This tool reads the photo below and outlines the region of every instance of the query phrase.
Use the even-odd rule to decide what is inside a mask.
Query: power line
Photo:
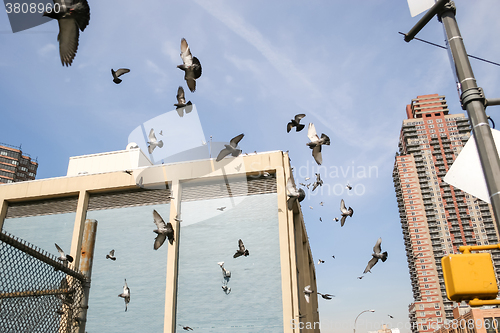
[[[482,61],[498,66],[500,66],[500,64],[495,62],[490,61],[482,58],[467,54],[468,56],[468,57],[476,59]],[[414,37],[413,39],[429,44],[447,50],[447,47],[437,44],[421,39]],[[399,34],[403,35],[407,35],[405,34],[399,31]]]

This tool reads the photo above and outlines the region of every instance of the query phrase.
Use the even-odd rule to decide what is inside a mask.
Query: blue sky
[[[405,106],[419,95],[438,93],[446,96],[451,113],[462,113],[447,51],[416,41],[405,43],[398,31],[407,32],[421,16],[411,18],[406,0],[336,1],[151,1],[107,0],[90,2],[91,12],[90,24],[80,36],[80,45],[72,67],[62,67],[59,58],[56,21],[12,35],[6,13],[0,12],[0,97],[1,105],[0,142],[22,146],[23,152],[39,158],[38,178],[58,177],[66,174],[69,157],[124,149],[131,131],[147,120],[174,109],[177,86],[185,84],[182,71],[178,69],[181,38],[186,38],[194,55],[200,59],[203,71],[195,93],[186,92],[186,98],[195,103],[205,135],[216,141],[226,141],[241,133],[246,133],[240,145],[244,152],[280,150],[289,150],[297,181],[303,181],[302,175],[313,176],[318,170],[308,147],[306,131],[286,133],[286,124],[295,114],[305,113],[304,123],[314,122],[317,132],[329,135],[332,145],[323,149],[324,180],[334,191],[313,192],[302,204],[313,255],[327,262],[316,267],[318,291],[337,295],[332,301],[319,300],[320,317],[324,325],[321,332],[350,332],[355,318],[361,311],[373,308],[377,312],[364,314],[358,321],[358,332],[378,329],[377,324],[388,323],[394,326],[408,322],[407,307],[413,300],[392,178],[392,168],[402,121],[405,117]],[[457,0],[457,19],[469,54],[500,62],[500,45],[496,42],[500,24],[496,16],[500,9],[500,2],[492,0]],[[477,82],[491,99],[500,97],[500,67],[471,59]],[[389,251],[389,260],[375,266],[372,273],[361,280],[355,279],[363,272],[377,238],[382,237],[382,249]],[[417,37],[444,45],[443,28],[435,17]],[[354,215],[343,228],[331,220],[338,215],[341,197],[354,209]],[[119,86],[112,82],[110,68],[131,68]],[[348,182],[358,190],[348,194],[340,189]],[[489,107],[488,112],[499,125],[500,119]]]

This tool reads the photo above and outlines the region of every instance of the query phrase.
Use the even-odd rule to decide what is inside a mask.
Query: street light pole
[[[500,162],[495,144],[485,111],[485,98],[481,90],[477,85],[455,17],[455,13],[456,9],[453,2],[449,2],[445,6],[440,18],[444,26],[449,47],[455,66],[456,72],[457,84],[461,94],[461,100],[463,108],[467,110],[482,167],[484,174],[495,219],[498,227],[500,227],[499,221],[500,216],[499,212],[500,206]]]
[[[488,104],[488,101],[483,94],[482,89],[477,86],[476,82],[455,17],[456,9],[453,1],[446,1],[439,0],[429,11],[425,16],[426,20],[421,19],[409,33],[405,35],[405,41],[408,42],[420,31],[430,18],[428,16],[438,15],[439,20],[443,23],[452,60],[463,109],[467,111],[483,172],[497,227],[500,228],[500,161],[485,111],[485,105],[496,105],[497,100],[490,100],[493,102]]]
[[[355,320],[354,324],[353,333],[355,333],[356,327],[356,323],[360,315],[366,312],[375,312],[375,310],[373,309],[369,310],[365,310],[358,314],[358,315]]]

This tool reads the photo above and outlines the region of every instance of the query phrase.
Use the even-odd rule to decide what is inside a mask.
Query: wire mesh
[[[55,256],[9,234],[2,231],[0,235],[0,332],[5,333],[35,332],[46,333],[69,333],[78,332],[79,318],[83,296],[83,285],[86,281],[85,276],[60,262]]]

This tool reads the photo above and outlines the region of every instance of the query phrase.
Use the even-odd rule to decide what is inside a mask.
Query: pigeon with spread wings
[[[350,206],[349,209],[346,208],[345,203],[343,199],[341,199],[340,209],[341,213],[341,228],[345,223],[345,221],[348,216],[351,217],[352,217],[353,213],[353,210]]]
[[[321,138],[318,137],[315,127],[313,123],[309,123],[308,132],[308,138],[309,138],[311,142],[305,144],[308,145],[312,150],[312,155],[319,166],[320,165],[322,164],[322,157],[321,150],[322,150],[321,146],[324,145],[330,145],[330,140],[328,136],[326,134],[322,133]]]
[[[155,135],[155,133],[153,127],[150,131],[148,138],[149,139],[148,144],[149,144],[148,149],[149,154],[152,154],[155,148],[157,147],[162,148],[163,146],[163,141],[161,140],[158,141]]]
[[[244,137],[243,133],[231,139],[229,145],[223,145],[226,147],[220,151],[216,159],[216,163],[217,162],[221,161],[224,157],[231,154],[234,158],[240,155],[242,151],[240,150],[242,149],[237,149],[239,141]]]
[[[202,73],[202,69],[201,64],[197,58],[192,56],[189,46],[186,39],[182,38],[181,43],[181,54],[180,54],[183,64],[176,66],[185,72],[184,78],[191,92],[195,92],[196,88],[196,80],[200,77]]]
[[[191,101],[186,102],[184,90],[182,86],[179,86],[178,89],[176,97],[177,101],[177,103],[173,105],[176,106],[176,109],[180,117],[183,117],[184,113],[184,107],[186,109],[186,113],[188,113],[192,110],[188,110],[186,107],[193,105]]]
[[[305,287],[303,293],[304,291],[305,300],[306,298],[307,303],[309,303],[310,295],[314,293],[314,291],[310,289],[310,285],[309,285]]]
[[[368,272],[372,273],[371,272],[371,269],[378,261],[380,258],[384,263],[387,259],[389,253],[385,252],[381,253],[381,246],[382,238],[379,238],[373,248],[372,258],[368,263],[363,273],[364,274]]]
[[[72,1],[64,0],[53,0],[54,4],[53,9],[49,12],[44,12],[43,15],[58,21],[59,29],[59,33],[57,39],[59,43],[59,49],[61,62],[63,66],[69,66],[72,64],[73,60],[76,55],[79,43],[79,30],[83,32],[89,23],[90,17],[90,9],[87,0],[76,0]]]
[[[125,304],[125,311],[127,311],[128,305],[130,301],[130,290],[127,284],[126,280],[125,278],[125,283],[123,288],[123,292],[117,296],[124,298]]]
[[[242,255],[247,256],[249,255],[249,252],[245,247],[241,239],[239,239],[238,244],[238,249],[236,252],[233,256],[233,258],[236,258],[242,256]]]
[[[116,260],[115,254],[114,256],[115,250],[113,249],[109,252],[110,253],[106,255],[106,259],[110,259],[114,261]]]
[[[121,68],[116,71],[115,72],[112,68],[111,71],[113,78],[113,82],[117,84],[121,83],[122,81],[122,80],[118,78],[122,75],[130,72],[130,70],[125,68]]]
[[[296,127],[296,132],[298,132],[302,130],[305,126],[306,125],[300,124],[300,120],[306,116],[305,114],[297,114],[287,125],[287,132],[289,133],[293,127]]]
[[[65,254],[65,253],[55,242],[55,246],[58,251],[60,255],[61,256],[57,258],[60,260],[66,265],[67,265],[69,261],[69,263],[73,262],[73,258],[71,255]]]
[[[335,295],[329,294],[323,294],[318,292],[317,294],[321,296],[322,296],[323,299],[331,300],[334,296],[335,298]]]
[[[323,180],[321,178],[319,173],[314,174],[316,175],[316,180],[313,184],[312,192],[313,191],[319,186],[322,186],[323,184]]]
[[[174,231],[171,223],[169,222],[165,223],[162,218],[156,210],[153,210],[154,223],[157,227],[157,229],[153,231],[158,235],[155,240],[154,245],[154,251],[161,247],[164,242],[167,237],[170,244],[173,244],[174,238]]]

